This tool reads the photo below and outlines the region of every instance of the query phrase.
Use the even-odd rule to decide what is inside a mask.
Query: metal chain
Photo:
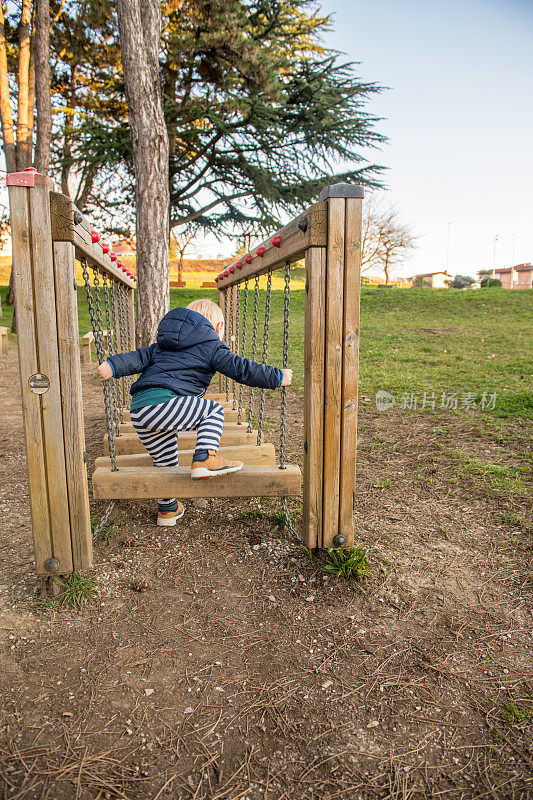
[[[119,353],[120,324],[118,308],[118,283],[113,279],[113,290],[111,294],[112,302],[112,309],[114,324],[114,339],[115,353]],[[120,423],[124,424],[124,399],[123,386],[120,382],[120,380],[116,380],[117,388],[117,393],[118,407]],[[122,350],[122,346],[120,342],[120,350]],[[117,321],[119,326],[117,331]]]
[[[226,343],[229,347],[229,330],[228,307],[228,292],[227,288],[224,292],[224,336]],[[223,389],[226,395],[226,402],[229,402],[229,379],[225,374],[223,377]]]
[[[269,330],[271,298],[272,280],[272,271],[268,271],[265,307],[265,316],[263,338],[263,342],[262,363],[266,365],[268,354]],[[258,426],[257,445],[261,445],[262,441],[263,426],[265,397],[265,389],[261,389],[258,419]]]
[[[240,283],[234,286],[235,304],[235,324],[234,347],[234,352],[239,355],[239,336],[240,314]],[[235,411],[237,407],[237,393],[234,381],[233,392],[233,396],[232,407]]]
[[[106,318],[108,351],[110,355],[114,355],[116,351],[115,342],[115,333],[111,307],[110,291],[106,273],[103,273],[103,281],[104,297]],[[115,428],[115,435],[120,437],[120,423],[118,407],[117,391],[116,378],[110,379],[111,391],[111,395],[113,406],[113,416]]]
[[[259,275],[255,275],[253,310],[252,335],[252,341],[251,360],[255,360],[257,352],[258,313],[259,311]],[[247,432],[252,432],[253,415],[254,405],[254,387],[250,387],[249,403],[248,408],[248,425]]]
[[[124,296],[122,284],[119,284],[117,294],[118,307],[120,332],[122,352],[126,352],[129,348],[127,333],[126,316],[126,312],[124,304]],[[129,391],[131,384],[131,380],[130,376],[123,377],[124,391],[126,395]]]
[[[125,326],[127,346],[127,351],[133,351],[133,346],[130,319],[129,306],[126,287],[121,283],[121,289],[123,306],[123,310]],[[127,376],[126,383],[129,391],[133,382],[133,376]]]
[[[284,316],[282,358],[282,367],[285,369],[288,365],[289,329],[290,311],[290,282],[291,278],[290,265],[288,261],[285,266],[284,306]],[[280,424],[280,456],[279,461],[280,465],[280,469],[285,469],[286,451],[286,427],[287,405],[287,387],[283,386],[281,393]]]
[[[97,525],[92,532],[92,536],[93,540],[96,540],[101,532],[105,527],[108,521],[112,511],[115,505],[115,500],[108,503],[105,511],[99,521]]]
[[[233,284],[229,290],[229,315],[228,320],[229,324],[228,337],[228,345],[233,353],[233,320],[234,298],[234,289]],[[228,383],[228,388],[226,392],[226,398],[229,402],[229,380]],[[233,386],[233,390],[232,394],[234,394],[234,384]]]
[[[283,332],[282,365],[284,369],[288,367],[289,339],[290,309],[290,292],[291,270],[290,262],[286,262],[285,267],[284,303],[283,322]],[[280,418],[280,454],[279,463],[280,469],[286,469],[286,428],[287,406],[287,397],[288,387],[282,387]],[[304,544],[303,540],[296,531],[293,524],[287,499],[285,496],[282,500],[282,508],[285,519],[285,524],[291,536],[297,540],[300,544]]]
[[[82,259],[82,271],[85,285],[87,300],[98,360],[101,364],[105,359],[105,353],[103,341],[101,310],[101,303],[98,274],[98,269],[93,266],[94,286],[94,296],[91,289],[87,259]],[[113,420],[113,413],[111,393],[111,389],[108,381],[103,381],[103,390],[107,432],[112,471],[117,471],[116,453],[115,446],[115,432]]]
[[[244,293],[243,308],[241,340],[240,355],[245,358],[246,352],[246,337],[247,325],[248,303],[248,295],[249,291],[248,284],[248,279],[246,279],[244,285]],[[239,384],[238,399],[238,425],[242,424],[243,400],[244,389],[243,384]]]

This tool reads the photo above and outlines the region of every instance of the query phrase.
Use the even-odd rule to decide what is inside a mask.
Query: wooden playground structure
[[[224,404],[225,418],[220,454],[245,462],[241,473],[209,481],[191,481],[189,468],[196,437],[195,431],[179,434],[181,467],[155,467],[132,428],[127,409],[132,377],[103,382],[106,428],[103,457],[97,458],[92,479],[93,497],[98,500],[141,499],[162,497],[231,497],[274,496],[284,498],[299,495],[303,484],[301,539],[308,548],[351,546],[354,540],[353,519],[356,453],[362,188],[341,183],[324,188],[317,202],[254,250],[226,267],[217,277],[220,305],[225,315],[226,342],[236,353],[267,362],[272,272],[285,270],[283,364],[287,366],[290,298],[290,265],[305,257],[304,432],[303,483],[299,467],[286,463],[286,428],[287,388],[282,389],[279,452],[263,438],[265,390],[246,389],[221,376],[218,391],[208,396]],[[84,434],[75,262],[81,262],[92,325],[85,346],[94,344],[100,363],[109,354],[131,350],[135,345],[134,278],[65,195],[55,192],[51,181],[31,170],[8,175],[17,304],[19,362],[36,572],[43,576],[89,570],[92,565],[92,539]],[[268,275],[261,354],[257,343],[259,275]]]

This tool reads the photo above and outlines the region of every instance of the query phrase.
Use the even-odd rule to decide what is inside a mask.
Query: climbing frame
[[[109,353],[124,352],[135,347],[134,278],[67,197],[54,191],[51,181],[30,170],[8,176],[19,331],[18,343],[36,572],[47,575],[89,570],[92,562],[88,483],[85,459],[75,260],[81,262],[92,322],[92,340],[100,363]],[[316,203],[250,253],[229,264],[216,278],[220,305],[225,316],[226,342],[237,353],[267,363],[272,277],[274,270],[283,270],[285,281],[284,302],[283,367],[289,363],[288,344],[291,264],[304,257],[306,273],[305,291],[303,516],[300,534],[307,547],[336,547],[353,544],[353,508],[355,484],[362,188],[344,184],[325,187]],[[212,399],[222,403],[226,412],[220,453],[227,458],[243,460],[245,467],[240,473],[208,481],[191,481],[189,471],[196,438],[195,432],[180,432],[180,467],[154,467],[132,427],[127,408],[132,377],[103,382],[106,418],[103,456],[97,459],[92,481],[94,499],[276,496],[282,498],[287,516],[286,498],[301,493],[300,468],[286,462],[287,390],[282,388],[279,452],[264,438],[265,390],[244,389],[224,377]],[[268,277],[264,319],[259,319],[259,275]]]

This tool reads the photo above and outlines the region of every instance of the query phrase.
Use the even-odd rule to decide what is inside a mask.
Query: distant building
[[[505,268],[497,268],[493,271],[494,277],[500,280],[503,288],[512,289],[529,289],[533,288],[533,263],[527,263]]]
[[[453,281],[454,277],[445,271],[434,272],[416,275],[411,278],[412,286],[420,288],[424,287],[429,288],[448,288],[449,284]]]

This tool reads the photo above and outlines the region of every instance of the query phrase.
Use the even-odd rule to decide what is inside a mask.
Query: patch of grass
[[[249,519],[254,519],[261,518],[267,516],[267,513],[262,509],[251,508],[253,509],[246,510],[241,513],[241,517]]]
[[[97,538],[98,540],[103,541],[108,544],[111,537],[118,531],[120,520],[116,519],[110,519],[109,524],[106,526],[98,533]],[[91,519],[91,530],[93,533],[99,522]]]
[[[294,522],[294,515],[289,513],[288,515],[283,511],[273,512],[270,516],[271,526],[271,531],[275,533],[279,533],[289,526],[290,522]]]
[[[400,289],[389,292],[363,287],[361,293],[360,396],[374,397],[379,389],[389,390],[396,400],[396,407],[388,413],[404,413],[398,407],[403,393],[418,393],[419,404],[424,392],[435,392],[436,410],[440,408],[441,392],[459,391],[459,406],[462,392],[478,392],[478,398],[482,392],[497,393],[495,409],[468,411],[442,411],[441,415],[478,415],[479,420],[526,419],[533,409],[533,393],[525,391],[532,370],[531,347],[528,334],[533,319],[532,290],[510,291],[496,288],[486,292],[419,289]],[[298,391],[303,385],[304,304],[306,294],[297,281],[291,294],[291,320],[289,336],[289,365],[294,371],[293,388]],[[275,288],[272,293],[269,351],[269,361],[275,365],[281,363],[283,335],[283,291]],[[170,307],[185,306],[196,298],[207,297],[218,303],[217,289],[171,289]],[[78,289],[78,316],[80,336],[91,328],[84,288]],[[259,293],[259,342],[262,337],[266,291],[262,287]],[[5,306],[2,325],[11,325],[12,307]],[[248,353],[251,345],[251,325],[248,325]],[[294,278],[303,278],[302,270],[295,270]],[[0,287],[1,295],[5,297],[7,287]],[[428,328],[442,333],[427,333]],[[240,291],[243,304],[245,291]],[[415,413],[430,413],[419,409]]]
[[[68,607],[78,610],[82,610],[88,602],[94,600],[98,593],[97,580],[97,576],[82,576],[77,572],[73,572],[65,581],[56,577],[55,581],[63,590],[58,602],[60,608]]]
[[[386,478],[385,480],[376,482],[371,484],[372,488],[380,489],[384,489],[391,488],[393,485],[393,480],[390,478]]]
[[[359,581],[371,576],[371,570],[364,549],[360,547],[353,548],[328,549],[327,553],[326,562],[322,567],[323,571],[331,575],[335,575],[348,580],[355,580]]]
[[[526,493],[527,489],[522,476],[525,472],[525,468],[485,462],[455,450],[455,456],[461,460],[462,464],[457,473],[459,477],[474,476],[480,479],[481,484],[489,488],[497,494],[510,495]]]
[[[533,710],[530,703],[527,705],[522,705],[512,700],[504,704],[504,705],[500,712],[501,719],[509,724],[518,724],[528,722],[533,717]]]

